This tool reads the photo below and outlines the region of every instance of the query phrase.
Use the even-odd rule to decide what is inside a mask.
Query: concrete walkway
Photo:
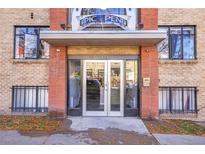
[[[185,135],[169,134],[153,134],[153,135],[157,140],[160,144],[165,145],[205,145],[205,137],[195,136],[189,135]]]
[[[135,132],[139,134],[143,134],[150,135],[150,134],[146,127],[141,119],[137,119],[136,117],[69,117],[68,119],[72,121],[72,123],[70,127],[72,129],[75,131],[83,131],[87,130],[91,128],[101,129],[105,130],[110,128],[113,129],[117,129],[127,131],[131,131]]]
[[[0,131],[0,144],[3,145],[30,145],[35,144],[33,145],[49,144],[49,145],[53,144],[76,145],[88,144],[111,145],[123,145],[121,144],[130,145],[142,145],[146,144],[147,145],[158,144],[157,140],[150,134],[141,119],[134,118],[118,117],[69,117],[64,123],[64,128],[70,128],[65,131],[51,134],[39,133],[30,132],[21,134],[20,132],[14,131]]]

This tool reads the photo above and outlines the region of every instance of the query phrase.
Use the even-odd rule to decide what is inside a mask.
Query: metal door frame
[[[108,60],[108,77],[107,75],[108,79],[108,116],[124,116],[124,65],[123,60]],[[120,63],[120,111],[111,111],[111,78],[110,80],[111,74],[111,63],[114,63],[112,62],[116,63]]]
[[[83,93],[82,91],[83,97],[83,116],[124,116],[124,74],[124,65],[123,60],[83,60]],[[104,63],[104,84],[104,111],[87,111],[86,108],[86,100],[87,96],[86,95],[87,83],[86,76],[87,72],[86,71],[86,67],[88,62],[95,62]],[[119,62],[120,64],[120,111],[111,111],[111,86],[110,79],[111,63],[113,62]]]
[[[84,60],[83,63],[83,116],[107,116],[107,89],[106,85],[104,85],[105,89],[104,87],[104,111],[87,111],[86,108],[86,100],[87,96],[86,95],[87,83],[86,76],[87,72],[86,71],[86,67],[88,62],[93,62],[104,63],[105,68],[104,73],[104,84],[108,83],[107,82],[107,61],[105,60]]]

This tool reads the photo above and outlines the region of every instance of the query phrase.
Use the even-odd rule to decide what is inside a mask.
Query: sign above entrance
[[[135,30],[137,25],[137,18],[138,14],[137,13],[137,9],[133,8],[107,8],[103,9],[99,8],[74,8],[70,10],[70,14],[72,14],[72,15],[71,19],[69,19],[72,24],[72,31],[78,31],[89,30],[93,31],[97,30],[98,31],[103,30],[107,31],[112,30],[120,30],[124,31]]]
[[[80,26],[83,27],[83,28],[88,26],[92,24],[113,24],[119,26],[124,29],[128,28],[127,27],[127,20],[121,17],[115,15],[111,15],[111,14],[109,15],[92,15],[84,17],[81,19],[80,20]]]

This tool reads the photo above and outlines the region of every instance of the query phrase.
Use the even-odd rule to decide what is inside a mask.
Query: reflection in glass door
[[[83,78],[83,115],[90,116],[123,116],[123,78],[122,80],[123,74],[123,61],[121,60],[86,60],[84,61]]]
[[[119,60],[111,60],[109,61],[108,62],[108,116],[123,116],[123,80],[123,61]]]
[[[138,96],[139,98],[138,83],[138,61],[136,60],[126,60],[125,65],[125,112],[125,116],[138,116],[139,107]]]
[[[106,101],[107,97],[106,90],[106,84],[104,83],[107,83],[106,73],[107,67],[106,61],[102,60],[94,61],[96,60],[87,60],[85,61],[84,62],[84,81],[83,79],[84,87],[83,85],[84,89],[83,95],[84,93],[83,100],[84,100],[83,111],[84,115],[91,116],[106,116],[107,114],[107,109],[106,111],[107,106]]]

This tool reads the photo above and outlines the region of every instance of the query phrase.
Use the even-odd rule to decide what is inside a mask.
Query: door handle
[[[107,83],[106,85],[105,83],[104,88],[107,92],[108,88]]]

